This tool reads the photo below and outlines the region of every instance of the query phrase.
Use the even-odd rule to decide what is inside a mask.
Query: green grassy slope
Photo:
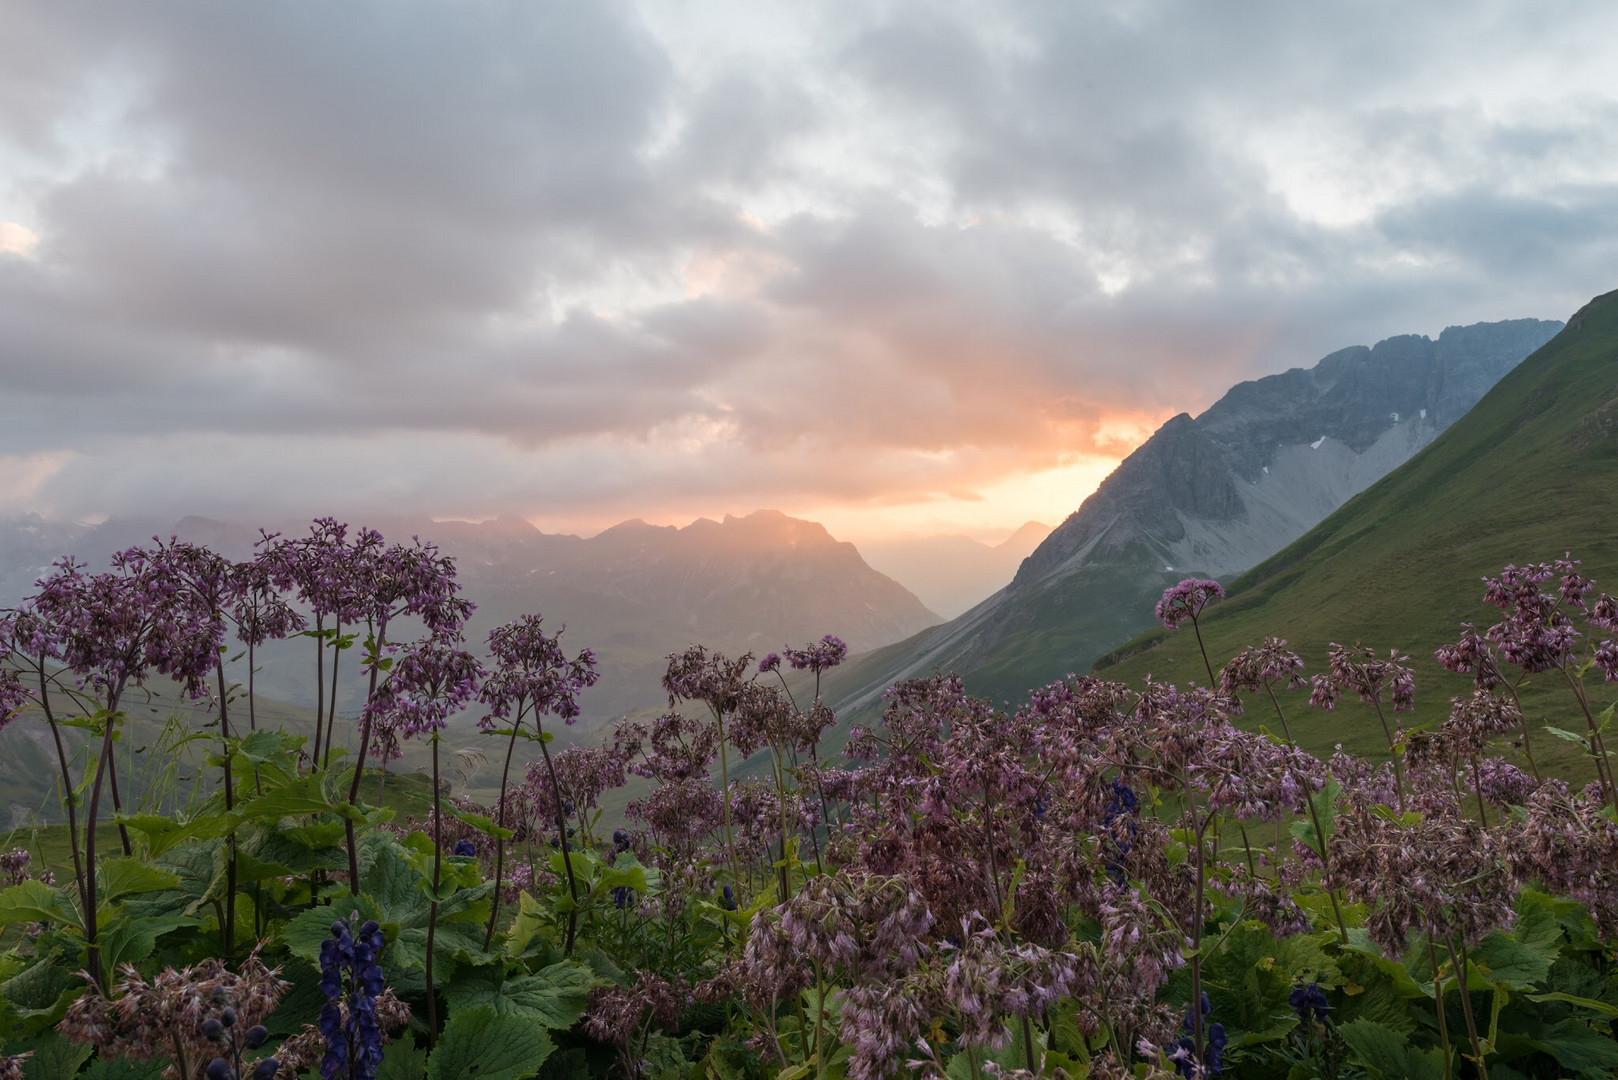
[[[1330,641],[1407,650],[1418,672],[1418,720],[1437,720],[1446,713],[1449,695],[1464,693],[1471,680],[1442,671],[1431,656],[1434,647],[1454,639],[1463,619],[1487,626],[1497,612],[1482,603],[1480,578],[1509,562],[1548,561],[1570,551],[1608,592],[1618,590],[1618,291],[1597,298],[1573,317],[1564,331],[1509,374],[1467,414],[1420,454],[1338,510],[1300,540],[1229,584],[1227,599],[1208,612],[1203,627],[1215,663],[1270,633],[1287,638],[1314,671],[1322,670]],[[1164,681],[1207,681],[1195,639],[1188,631],[1171,634],[1156,630],[1138,638],[1098,661],[1096,673],[1135,684],[1148,673]],[[1318,751],[1338,741],[1368,751],[1381,740],[1373,717],[1367,721],[1348,705],[1335,714],[1304,713],[1301,697],[1290,702],[1300,738]],[[1527,699],[1532,711],[1561,726],[1583,727],[1566,714],[1572,699],[1542,678]],[[1578,771],[1564,744],[1558,764]]]

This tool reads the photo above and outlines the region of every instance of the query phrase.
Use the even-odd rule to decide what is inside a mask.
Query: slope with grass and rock
[[[1354,643],[1407,653],[1418,677],[1416,723],[1434,721],[1447,714],[1449,697],[1467,692],[1471,678],[1443,671],[1431,654],[1437,646],[1455,640],[1463,620],[1484,628],[1501,614],[1482,602],[1482,576],[1498,574],[1504,565],[1551,561],[1570,552],[1606,591],[1618,591],[1618,334],[1618,291],[1598,297],[1570,318],[1564,330],[1496,384],[1480,402],[1419,454],[1337,510],[1298,540],[1228,583],[1228,596],[1208,609],[1200,626],[1215,664],[1270,634],[1285,637],[1314,672],[1324,668],[1329,642]],[[1191,634],[1157,629],[1140,636],[1100,659],[1095,673],[1134,684],[1147,675],[1166,681],[1207,681],[1201,655]],[[1364,753],[1382,740],[1376,723],[1360,724],[1349,714],[1307,713],[1293,728],[1311,749],[1326,750],[1339,741]],[[1531,720],[1582,729],[1583,720],[1559,675],[1531,679],[1525,698]],[[1541,745],[1561,752],[1564,766],[1577,769],[1577,751],[1553,739]],[[1301,693],[1288,706],[1303,709]]]

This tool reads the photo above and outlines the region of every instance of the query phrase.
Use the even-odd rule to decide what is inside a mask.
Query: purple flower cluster
[[[1155,616],[1167,629],[1177,629],[1188,620],[1195,621],[1206,606],[1214,599],[1225,597],[1224,588],[1216,581],[1206,579],[1186,578],[1165,592],[1156,607]]]

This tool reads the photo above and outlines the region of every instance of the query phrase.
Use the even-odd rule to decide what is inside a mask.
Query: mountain
[[[873,654],[842,672],[832,688],[848,709],[868,706],[895,680],[940,669],[967,675],[969,690],[996,698],[1018,696],[1028,688],[1089,667],[1098,656],[1152,624],[1154,604],[1166,586],[1186,576],[1223,577],[1248,569],[1293,541],[1345,501],[1417,453],[1470,408],[1494,383],[1559,330],[1561,323],[1529,319],[1448,328],[1435,340],[1412,334],[1335,352],[1308,369],[1297,368],[1236,386],[1200,416],[1176,415],[1124,461],[1024,562],[1009,585],[956,619]]]
[[[1008,583],[1023,560],[1051,533],[1052,527],[1031,520],[998,544],[990,545],[963,535],[910,536],[860,543],[860,552],[873,568],[906,586],[931,609],[947,619],[960,615]]]
[[[1563,331],[1498,382],[1478,404],[1420,453],[1319,523],[1307,534],[1231,582],[1226,600],[1211,607],[1201,626],[1215,663],[1267,635],[1284,636],[1314,671],[1322,670],[1330,641],[1407,650],[1417,671],[1417,720],[1441,718],[1451,695],[1464,693],[1471,679],[1444,672],[1431,657],[1433,648],[1456,639],[1460,621],[1491,624],[1498,612],[1482,603],[1481,576],[1497,574],[1506,563],[1548,562],[1570,552],[1606,591],[1618,591],[1618,326],[1618,291],[1597,298],[1570,318]],[[1136,681],[1148,671],[1160,680],[1206,680],[1194,638],[1157,630],[1104,657],[1096,669],[1109,678]],[[1530,716],[1561,713],[1560,727],[1583,728],[1566,691],[1540,676],[1527,691]],[[1296,724],[1301,739],[1318,749],[1368,736],[1337,721],[1324,723]],[[1535,753],[1555,751],[1559,741],[1541,738]]]
[[[478,605],[466,638],[480,644],[491,628],[525,613],[542,613],[549,628],[565,626],[568,651],[589,647],[599,658],[603,678],[582,700],[585,721],[602,720],[664,700],[659,684],[666,655],[698,642],[730,653],[777,650],[835,633],[861,652],[910,636],[940,619],[900,584],[870,568],[853,545],[835,540],[823,526],[766,509],[747,516],[698,520],[682,528],[626,521],[590,538],[542,533],[523,519],[499,518],[481,524],[402,519],[371,522],[392,542],[419,535],[455,558],[466,595]],[[235,559],[250,556],[258,529],[196,516],[177,522],[113,520],[92,528],[55,526],[33,517],[0,524],[0,573],[10,593],[0,606],[16,603],[58,555],[70,552],[99,570],[113,552],[160,535],[202,542]],[[312,704],[312,647],[305,639],[269,644],[259,651],[261,693],[298,705]],[[338,711],[358,707],[357,652],[343,662]],[[291,536],[305,531],[302,523],[278,526]]]

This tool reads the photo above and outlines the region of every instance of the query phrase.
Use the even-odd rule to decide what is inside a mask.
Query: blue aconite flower
[[[1331,1011],[1331,1007],[1322,989],[1316,981],[1294,988],[1289,995],[1289,1000],[1300,1021],[1307,1022],[1312,1020],[1323,1022]]]
[[[476,856],[477,853],[475,844],[469,839],[461,839],[456,842],[452,850],[453,856]]]
[[[356,934],[351,927],[357,915],[331,923],[331,937],[322,942],[320,988],[328,999],[319,1016],[317,1025],[328,1046],[319,1069],[324,1080],[373,1080],[382,1058],[382,1034],[376,1021],[375,1001],[386,985],[379,958],[385,942],[378,923],[372,919],[359,926]]]

